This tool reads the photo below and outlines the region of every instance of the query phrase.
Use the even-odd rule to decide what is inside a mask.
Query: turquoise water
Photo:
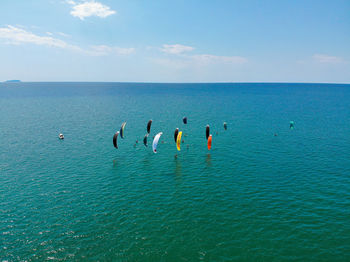
[[[350,85],[304,84],[142,84],[94,83],[0,83],[0,259],[12,261],[37,260],[150,261],[350,261]],[[148,119],[153,119],[151,137],[163,131],[157,154],[142,145]],[[112,136],[126,120],[125,140],[119,139],[119,150],[113,147]],[[185,135],[181,151],[177,152],[172,135],[177,126]],[[209,123],[213,136],[212,151],[206,148],[205,127]],[[295,128],[290,130],[288,121],[295,121]],[[182,116],[188,116],[188,125],[182,123]],[[65,141],[58,140],[59,132],[65,135]],[[228,122],[228,131],[223,130],[223,121]]]

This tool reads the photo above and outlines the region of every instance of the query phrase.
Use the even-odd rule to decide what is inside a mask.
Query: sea
[[[342,84],[263,83],[204,83],[192,84],[130,83],[22,82],[24,83],[0,83],[0,261],[277,261],[350,261],[350,85]],[[183,132],[181,150],[177,150],[173,135],[176,128]],[[120,128],[125,121],[124,138],[118,137],[118,150],[113,145],[113,136]],[[147,147],[142,143],[149,119],[153,119]],[[163,133],[159,141],[156,154],[152,150],[152,138],[159,132]],[[205,129],[208,124],[212,135],[212,148],[208,150]],[[57,138],[60,133],[64,134],[64,141]],[[187,117],[187,124],[183,124],[183,117]],[[290,121],[294,121],[294,128],[290,128]],[[222,125],[227,122],[227,131]]]

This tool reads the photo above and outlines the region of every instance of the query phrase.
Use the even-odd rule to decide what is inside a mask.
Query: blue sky
[[[0,0],[0,81],[11,79],[20,79],[24,81],[117,81],[140,82],[325,82],[350,83],[350,1],[346,0],[323,1],[279,0],[254,1],[246,0],[237,1],[181,0],[166,1],[124,0]]]

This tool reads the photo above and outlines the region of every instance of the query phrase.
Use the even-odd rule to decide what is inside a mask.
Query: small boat
[[[61,132],[59,135],[59,139],[63,140],[64,138],[64,136]]]

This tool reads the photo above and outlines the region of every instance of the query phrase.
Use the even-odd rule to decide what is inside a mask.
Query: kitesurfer
[[[124,131],[126,123],[125,121],[124,123],[122,123],[120,130],[120,134],[121,138],[125,139],[124,138]]]
[[[294,127],[294,121],[290,121],[290,129],[293,129]]]
[[[176,128],[175,132],[174,133],[174,138],[176,144],[177,141],[178,134],[179,132],[179,128]]]
[[[153,121],[151,120],[149,120],[147,126],[147,133],[149,134],[150,133],[151,125]]]
[[[157,152],[156,148],[157,149],[158,142],[160,138],[160,136],[164,133],[160,132],[159,132],[155,137],[152,144],[152,148],[154,153],[158,153]]]
[[[210,128],[208,124],[206,127],[206,138],[208,141],[208,139],[210,132]]]
[[[121,131],[118,131],[114,134],[113,139],[113,143],[114,147],[118,149],[117,138],[120,132]]]
[[[147,133],[144,137],[143,142],[146,147],[148,146],[147,143],[147,139],[149,134]]]

